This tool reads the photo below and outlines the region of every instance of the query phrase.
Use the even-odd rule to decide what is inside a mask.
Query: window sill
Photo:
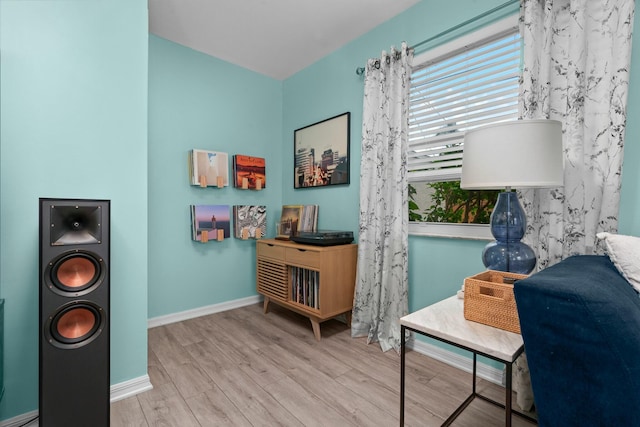
[[[490,241],[495,240],[491,233],[489,224],[464,224],[442,223],[416,222],[409,222],[409,235],[423,236],[445,238],[453,238],[475,240],[481,240]]]

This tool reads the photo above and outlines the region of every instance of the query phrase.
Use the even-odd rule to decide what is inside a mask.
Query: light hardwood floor
[[[322,341],[315,341],[308,319],[273,305],[267,315],[262,313],[262,303],[150,329],[149,334],[149,375],[154,389],[111,404],[111,426],[399,426],[400,358],[394,351],[383,353],[377,344],[367,345],[365,339],[351,339],[348,327],[343,323],[333,320],[321,324]],[[471,375],[411,350],[407,355],[406,404],[405,423],[409,426],[439,426],[470,392]],[[504,425],[504,410],[476,398],[452,425],[475,427]],[[504,388],[479,379],[477,390],[497,400],[504,400]],[[535,424],[514,416],[513,427],[528,427]]]

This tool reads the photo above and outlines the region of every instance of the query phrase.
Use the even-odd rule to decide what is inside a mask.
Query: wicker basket
[[[488,270],[471,277],[466,278],[464,282],[464,315],[465,319],[473,321],[520,334],[520,325],[513,290],[513,283],[517,280],[529,277],[526,275],[492,270]]]

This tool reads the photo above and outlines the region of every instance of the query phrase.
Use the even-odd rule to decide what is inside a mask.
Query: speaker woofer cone
[[[69,349],[81,347],[88,344],[98,337],[103,330],[106,319],[103,310],[95,304],[89,301],[75,301],[59,308],[57,312],[48,319],[45,326],[45,333],[47,341],[56,347]]]
[[[45,273],[45,278],[50,289],[58,294],[66,296],[76,296],[83,295],[91,291],[100,285],[104,277],[105,270],[103,261],[89,251],[74,251],[62,254],[54,260],[50,262]]]
[[[62,261],[55,267],[53,272],[54,276],[54,281],[67,288],[80,289],[89,285],[95,281],[97,270],[95,262],[93,260],[83,256],[72,256],[67,259]]]

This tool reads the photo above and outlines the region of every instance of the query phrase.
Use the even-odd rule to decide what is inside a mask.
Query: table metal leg
[[[405,344],[405,326],[401,325],[401,360],[400,399],[400,426],[403,427],[404,425],[404,420],[405,398]]]
[[[505,427],[511,427],[512,397],[512,363],[506,363],[506,387],[505,410]]]
[[[472,382],[473,380],[472,387],[472,392],[473,396],[476,396],[476,386],[477,380],[476,382],[477,374],[477,355],[474,351],[473,354],[473,373]]]

